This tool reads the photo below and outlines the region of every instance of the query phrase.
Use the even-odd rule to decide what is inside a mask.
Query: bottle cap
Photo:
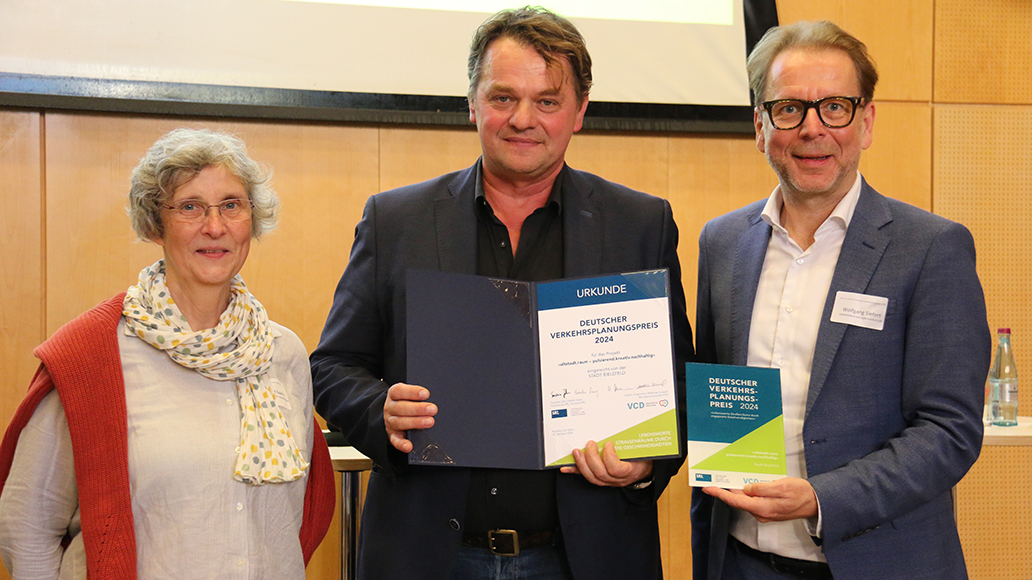
[[[998,334],[1011,334],[1011,332],[1010,328],[998,328]]]

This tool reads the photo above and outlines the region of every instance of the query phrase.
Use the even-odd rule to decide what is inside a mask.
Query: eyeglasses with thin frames
[[[245,220],[250,216],[253,204],[250,200],[231,198],[223,201],[218,204],[206,204],[199,200],[192,199],[182,200],[172,205],[162,204],[165,209],[175,212],[180,220],[186,222],[200,222],[207,218],[209,209],[217,208],[222,218],[228,222],[233,222]]]
[[[765,109],[775,129],[782,130],[790,130],[799,127],[804,121],[810,108],[816,109],[819,120],[828,128],[842,128],[851,124],[855,117],[856,110],[864,99],[861,97],[831,96],[811,101],[796,99],[781,99],[763,102],[760,106]]]

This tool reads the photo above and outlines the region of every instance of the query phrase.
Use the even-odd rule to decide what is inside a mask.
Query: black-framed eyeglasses
[[[189,222],[198,222],[203,220],[207,217],[209,208],[217,208],[222,218],[229,222],[240,221],[249,218],[253,202],[246,199],[231,198],[223,201],[218,204],[208,205],[199,200],[182,200],[172,205],[162,204],[164,208],[175,212],[182,221]]]
[[[851,124],[855,116],[856,111],[863,99],[862,97],[831,96],[812,101],[796,99],[781,99],[764,102],[760,105],[766,110],[774,128],[781,130],[788,130],[796,128],[802,124],[809,109],[815,109],[822,124],[830,128],[842,128]]]

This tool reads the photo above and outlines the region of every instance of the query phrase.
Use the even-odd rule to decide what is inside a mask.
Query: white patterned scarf
[[[165,352],[173,361],[210,379],[235,381],[240,407],[241,437],[234,475],[236,480],[256,485],[292,481],[299,478],[308,466],[297,447],[272,390],[268,374],[273,359],[273,334],[267,312],[247,289],[239,274],[231,281],[231,302],[214,328],[197,332],[191,330],[165,285],[165,263],[160,260],[140,272],[138,284],[129,288],[123,303],[123,316],[129,329],[137,336],[152,346]]]

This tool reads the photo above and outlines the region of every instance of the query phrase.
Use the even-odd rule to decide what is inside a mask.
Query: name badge
[[[836,296],[831,317],[831,322],[847,324],[879,331],[883,329],[888,303],[888,298],[849,292],[839,291]]]

